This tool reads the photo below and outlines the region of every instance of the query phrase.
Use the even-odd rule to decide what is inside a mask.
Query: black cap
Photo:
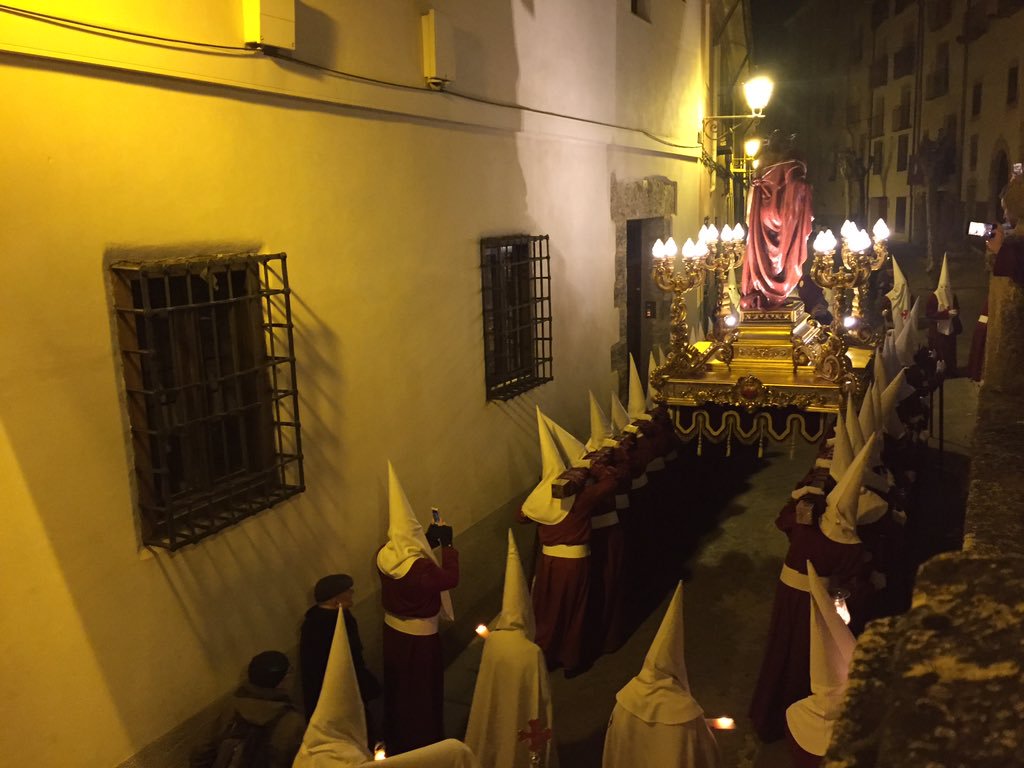
[[[347,574],[334,574],[321,578],[316,584],[314,590],[314,598],[317,603],[323,603],[352,588],[354,584],[352,577]]]
[[[288,671],[290,666],[287,656],[279,651],[272,650],[262,652],[251,659],[248,669],[248,679],[251,684],[263,688],[275,688],[284,678]]]

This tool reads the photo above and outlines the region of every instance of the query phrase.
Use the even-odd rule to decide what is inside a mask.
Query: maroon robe
[[[811,230],[812,190],[806,179],[806,165],[798,160],[786,160],[765,168],[761,175],[753,179],[750,195],[749,231],[742,271],[742,295],[741,304],[744,309],[773,307],[782,304],[793,288],[797,286],[802,276],[802,267],[807,254],[806,242]]]
[[[383,630],[384,725],[386,742],[389,754],[397,754],[444,740],[443,720],[444,673],[440,635],[418,636],[405,633],[385,624]],[[440,568],[425,556],[417,559],[405,575],[396,579],[378,571],[382,587],[381,597],[384,611],[402,618],[433,618],[441,610],[441,592],[454,588],[459,583],[459,559],[457,550],[446,546],[440,550],[442,562]]]
[[[624,530],[620,520],[611,524],[591,528],[591,587],[589,617],[587,633],[592,639],[590,656],[611,652],[617,649],[626,638],[624,607],[626,595],[625,568],[626,542]],[[615,497],[622,481],[629,482],[628,464],[623,466],[607,466],[606,470],[615,477],[615,487],[595,505],[592,517],[593,522],[614,520],[622,513],[616,510]]]
[[[987,338],[988,316],[988,300],[986,296],[979,318],[975,326],[972,337],[966,374],[968,378],[976,382],[981,382],[983,374],[985,346]]]
[[[785,735],[785,712],[788,706],[810,694],[810,594],[784,584],[781,579],[777,584],[765,653],[749,713],[759,737],[765,742],[775,741]],[[840,544],[826,537],[816,525],[795,525],[790,532],[790,545],[785,558],[786,565],[802,574],[807,574],[806,561],[811,561],[820,577],[830,578],[830,583],[851,591],[848,605],[866,592],[863,571],[863,548],[861,544]]]
[[[537,564],[532,593],[536,625],[535,643],[543,650],[549,668],[562,666],[571,671],[579,668],[584,660],[583,647],[586,615],[591,581],[591,557],[571,558],[553,556],[542,552]],[[591,516],[609,497],[613,497],[617,480],[610,472],[607,477],[587,485],[576,494],[572,507],[564,519],[557,523],[538,526],[538,537],[542,546],[570,545],[589,545],[591,537]]]

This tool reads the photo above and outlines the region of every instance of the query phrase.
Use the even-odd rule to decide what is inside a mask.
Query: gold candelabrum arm
[[[671,309],[670,342],[673,351],[689,345],[689,329],[687,319],[687,309],[684,294],[695,286],[703,271],[700,260],[689,258],[681,258],[678,272],[668,258],[656,259],[653,278],[658,288],[673,294]]]
[[[745,240],[734,240],[732,241],[716,241],[710,244],[708,253],[703,260],[705,269],[714,273],[716,277],[718,296],[717,294],[715,317],[720,318],[724,315],[728,285],[728,273],[741,264],[745,249]]]

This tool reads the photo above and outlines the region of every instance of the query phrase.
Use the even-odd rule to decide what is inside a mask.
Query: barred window
[[[286,254],[248,254],[112,264],[113,294],[132,440],[143,544],[174,550],[200,540],[304,490],[304,483]]]
[[[519,235],[481,239],[481,255],[486,389],[488,400],[507,400],[552,379],[550,273],[549,236]]]

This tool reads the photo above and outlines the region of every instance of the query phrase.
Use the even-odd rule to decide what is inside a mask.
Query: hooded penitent
[[[302,744],[293,764],[293,768],[369,768],[376,764],[367,748],[367,733],[364,708],[360,695],[342,611],[338,611],[338,624],[334,633],[321,695],[303,738]],[[465,744],[449,739],[390,758],[384,764],[393,768],[480,768],[480,763]]]
[[[884,391],[891,377],[888,374],[883,358],[883,354],[881,350],[876,350],[873,360],[873,380],[875,385],[880,393]]]
[[[904,322],[905,314],[910,310],[910,292],[908,284],[894,256],[892,260],[893,274],[893,288],[886,295],[890,302],[894,327],[898,335]]]
[[[551,486],[553,481],[567,468],[543,414],[538,410],[538,430],[542,469],[540,482],[523,503],[522,510],[524,515],[538,523],[548,525],[556,524],[562,521],[572,508],[574,497],[559,499],[553,497]]]
[[[812,563],[808,560],[807,567],[810,584],[810,673],[811,695],[792,704],[786,711],[787,725],[796,743],[805,751],[813,755],[823,756],[827,750],[835,723],[840,713],[848,682],[849,668],[856,642],[851,632],[837,613],[833,602],[817,575]]]
[[[377,554],[377,566],[382,573],[396,579],[405,576],[416,560],[421,557],[427,558],[437,565],[438,561],[426,539],[424,531],[415,515],[390,461],[388,465],[389,485],[388,495],[389,505],[389,518],[388,541]],[[454,618],[450,594],[446,591],[441,593],[441,615],[449,620]]]
[[[628,411],[622,404],[614,390],[611,394],[610,416],[613,427],[616,434],[621,434],[623,431],[631,422]]]
[[[861,431],[857,412],[852,395],[848,395],[846,412],[845,425],[846,429],[854,454],[859,452],[865,441],[865,437]]]
[[[948,254],[944,254],[939,280],[934,294],[937,301],[937,308],[939,312],[944,312],[954,308],[953,292],[949,281],[948,260]],[[952,319],[936,320],[936,327],[939,333],[945,335],[950,335],[952,332]]]
[[[542,727],[552,727],[552,712],[549,679],[542,651],[533,641],[535,627],[532,604],[521,562],[511,531],[509,531],[504,588],[501,613],[491,622],[489,635],[485,640],[466,733],[466,742],[487,768],[515,768],[529,764],[528,746],[516,735],[530,720],[539,719]],[[541,764],[550,765],[548,758],[553,747],[549,741]]]
[[[901,366],[912,366],[914,356],[921,344],[919,332],[917,328],[924,306],[920,296],[915,301],[904,326],[896,340],[896,354]]]
[[[641,672],[617,693],[616,700],[623,708],[646,723],[671,725],[685,723],[703,716],[703,711],[690,692],[684,654],[683,613],[683,585],[679,583],[655,638],[646,656]]]
[[[646,396],[638,371],[638,369],[631,354],[630,357],[629,388],[629,395],[627,409],[628,415],[631,421],[648,420],[652,417],[647,413]]]
[[[611,439],[612,430],[610,421],[600,407],[593,393],[589,391],[590,426],[591,430],[590,437],[585,447],[590,452],[596,451],[604,447],[613,447],[618,444]]]
[[[898,372],[902,367],[896,347],[897,334],[893,331],[887,331],[884,338],[881,354],[887,376],[890,381]]]
[[[906,430],[896,411],[897,404],[914,390],[905,382],[905,369],[901,369],[886,388],[881,397],[882,422],[884,431],[892,437],[898,439],[904,435]]]
[[[570,433],[547,416],[542,413],[538,407],[538,417],[545,422],[549,429],[562,458],[563,462],[566,466],[581,467],[586,467],[590,466],[590,460],[583,458],[587,452],[586,446]]]
[[[855,457],[847,470],[826,499],[826,510],[821,519],[819,525],[822,532],[826,537],[840,544],[860,544],[856,529],[859,503],[866,464],[874,449],[877,434],[871,436]]]
[[[837,420],[832,463],[830,467],[830,476],[838,483],[845,474],[854,458],[854,454],[846,427],[846,420],[841,412]]]

